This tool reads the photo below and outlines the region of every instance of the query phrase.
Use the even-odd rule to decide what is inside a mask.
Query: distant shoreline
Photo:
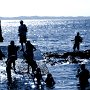
[[[26,20],[31,19],[90,19],[90,16],[79,16],[75,17],[71,16],[66,17],[62,16],[58,17],[60,16],[21,16],[17,17],[0,17],[0,20],[21,20],[22,19],[23,20],[28,19]]]

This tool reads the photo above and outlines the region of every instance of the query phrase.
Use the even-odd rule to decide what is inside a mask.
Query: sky
[[[0,0],[0,16],[6,17],[10,17],[25,16],[90,16],[90,0]]]

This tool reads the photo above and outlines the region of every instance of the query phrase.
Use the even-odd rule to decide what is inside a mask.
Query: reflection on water
[[[31,75],[26,73],[27,71],[27,65],[23,59],[18,59],[16,63],[16,71],[17,71],[16,75],[12,69],[12,75],[13,81],[11,85],[8,84],[7,80],[5,67],[6,67],[5,63],[6,59],[2,61],[0,61],[0,66],[3,66],[0,69],[0,89],[3,90],[38,90],[34,88],[33,85],[34,85]],[[77,77],[76,79],[76,76],[78,68],[80,68],[80,65],[78,64],[69,64],[67,63],[59,64],[59,63],[52,66],[49,64],[47,64],[47,66],[49,70],[50,74],[51,72],[54,78],[56,83],[54,88],[51,90],[81,90],[80,87],[79,85],[78,87],[79,82]],[[90,63],[88,62],[86,62],[86,67],[89,71],[90,69],[90,65],[89,65]],[[45,88],[40,90],[50,90],[45,86],[42,87]],[[44,80],[46,77],[47,76],[43,76]],[[89,88],[88,90],[90,89],[88,86],[87,88]],[[39,62],[38,63],[39,65]],[[41,65],[41,62],[40,63]],[[90,83],[90,80],[89,81]]]
[[[50,71],[53,75],[56,81],[56,84],[54,90],[80,90],[80,86],[78,86],[79,83],[78,78],[76,78],[77,71],[80,66],[81,65],[75,64],[65,64],[63,65],[58,65],[52,66],[48,65]],[[86,65],[86,69],[87,67],[89,71],[90,69],[89,63],[88,62]],[[88,88],[90,89],[89,86]]]
[[[28,30],[27,37],[31,42],[39,46],[39,47],[42,52],[49,51],[55,51],[59,50],[66,51],[70,51],[72,50],[73,42],[70,41],[73,40],[75,35],[76,35],[77,32],[80,32],[81,37],[83,37],[83,43],[81,44],[81,48],[82,50],[87,49],[89,49],[90,40],[89,36],[90,38],[89,32],[90,34],[90,23],[89,25],[90,21],[90,20],[78,19],[74,20],[74,19],[45,19],[39,20],[41,19],[37,20],[24,20],[24,22],[27,26]],[[17,43],[15,44],[19,44],[18,32],[19,20],[3,20],[1,21],[2,27],[2,33],[4,38],[4,42],[8,42],[6,44],[12,40],[13,40]]]
[[[38,19],[40,20],[24,20],[24,21],[28,28],[28,32],[27,37],[33,44],[37,45],[41,52],[43,53],[47,51],[55,51],[59,52],[72,51],[73,42],[71,42],[78,31],[80,32],[81,36],[82,38],[83,36],[83,42],[81,45],[81,50],[90,49],[90,29],[90,20],[67,20],[55,19],[51,19],[45,20],[47,19],[42,20]],[[49,70],[52,74],[56,82],[55,88],[51,89],[54,90],[80,90],[80,88],[78,85],[78,80],[76,77],[77,70],[79,67],[79,65],[77,64],[69,64],[65,63],[63,64],[57,64],[53,66],[49,65],[47,65]],[[0,66],[3,66],[1,67],[0,68],[0,89],[4,90],[34,90],[36,89],[31,89],[31,84],[32,80],[27,75],[23,73],[13,74],[13,78],[14,77],[12,85],[9,87],[8,88],[7,82],[5,66],[5,61],[0,61]],[[18,38],[18,32],[19,20],[2,20],[2,31],[4,39],[4,42],[0,44],[2,46],[7,46],[11,40],[14,40],[16,44],[16,45],[20,45]],[[17,65],[18,71],[22,71],[25,70],[22,65],[26,65],[24,67],[27,67],[27,65],[23,63],[21,63],[21,60],[18,60]],[[88,61],[86,67],[90,70],[90,64]],[[44,86],[44,90],[50,90],[45,87]],[[20,67],[21,65],[22,67]],[[88,90],[90,90],[89,88]],[[2,68],[3,67],[5,68]]]

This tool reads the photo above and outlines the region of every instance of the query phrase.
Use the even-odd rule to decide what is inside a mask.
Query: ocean
[[[73,51],[73,41],[72,41],[77,33],[78,32],[80,32],[80,34],[83,39],[83,41],[80,46],[80,50],[86,50],[90,48],[90,20],[88,19],[83,19],[79,18],[73,19],[74,18],[68,19],[62,19],[58,18],[60,19],[37,19],[23,20],[24,22],[25,25],[26,23],[28,30],[27,35],[27,39],[31,41],[32,44],[38,46],[38,48],[41,52],[42,54],[48,52],[56,52],[61,53],[71,51]],[[52,74],[56,82],[55,88],[51,90],[80,90],[78,86],[77,87],[78,81],[78,79],[76,77],[77,68],[80,66],[77,64],[70,64],[66,63],[64,64],[57,64],[53,66],[47,65],[49,70]],[[20,45],[19,41],[18,32],[18,28],[20,24],[19,25],[20,20],[1,20],[2,35],[4,39],[4,40],[1,44],[0,42],[0,46],[6,46],[11,42],[9,41],[14,40],[16,45]],[[88,69],[90,69],[89,62],[86,62],[86,65]],[[47,90],[46,88],[45,90]]]
[[[42,52],[59,51],[72,51],[73,43],[71,40],[73,40],[75,35],[76,35],[77,32],[80,32],[80,34],[83,39],[83,43],[81,43],[81,50],[89,49],[90,43],[89,32],[90,34],[90,20],[87,19],[83,20],[75,19],[77,20],[70,19],[72,20],[68,19],[33,19],[29,20],[24,20],[24,22],[27,26],[28,29],[27,38],[29,40],[34,44],[37,45]],[[2,28],[2,32],[4,39],[4,44],[5,42],[7,46],[11,40],[14,40],[17,45],[20,44],[19,41],[18,35],[18,31],[19,21],[21,20],[2,20],[1,23]]]

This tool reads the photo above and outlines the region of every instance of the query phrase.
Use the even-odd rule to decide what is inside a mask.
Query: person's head
[[[41,72],[40,68],[37,68],[37,72]]]
[[[29,45],[32,43],[29,41],[27,41],[26,44]]]
[[[13,45],[14,45],[14,41],[11,41],[10,44]]]
[[[21,26],[23,24],[23,20],[21,20],[20,22]]]
[[[52,77],[52,74],[50,73],[46,75],[48,76],[46,77]]]
[[[85,68],[85,64],[81,64],[81,70],[84,70]]]
[[[81,35],[79,34],[81,33],[77,32],[77,36]]]

